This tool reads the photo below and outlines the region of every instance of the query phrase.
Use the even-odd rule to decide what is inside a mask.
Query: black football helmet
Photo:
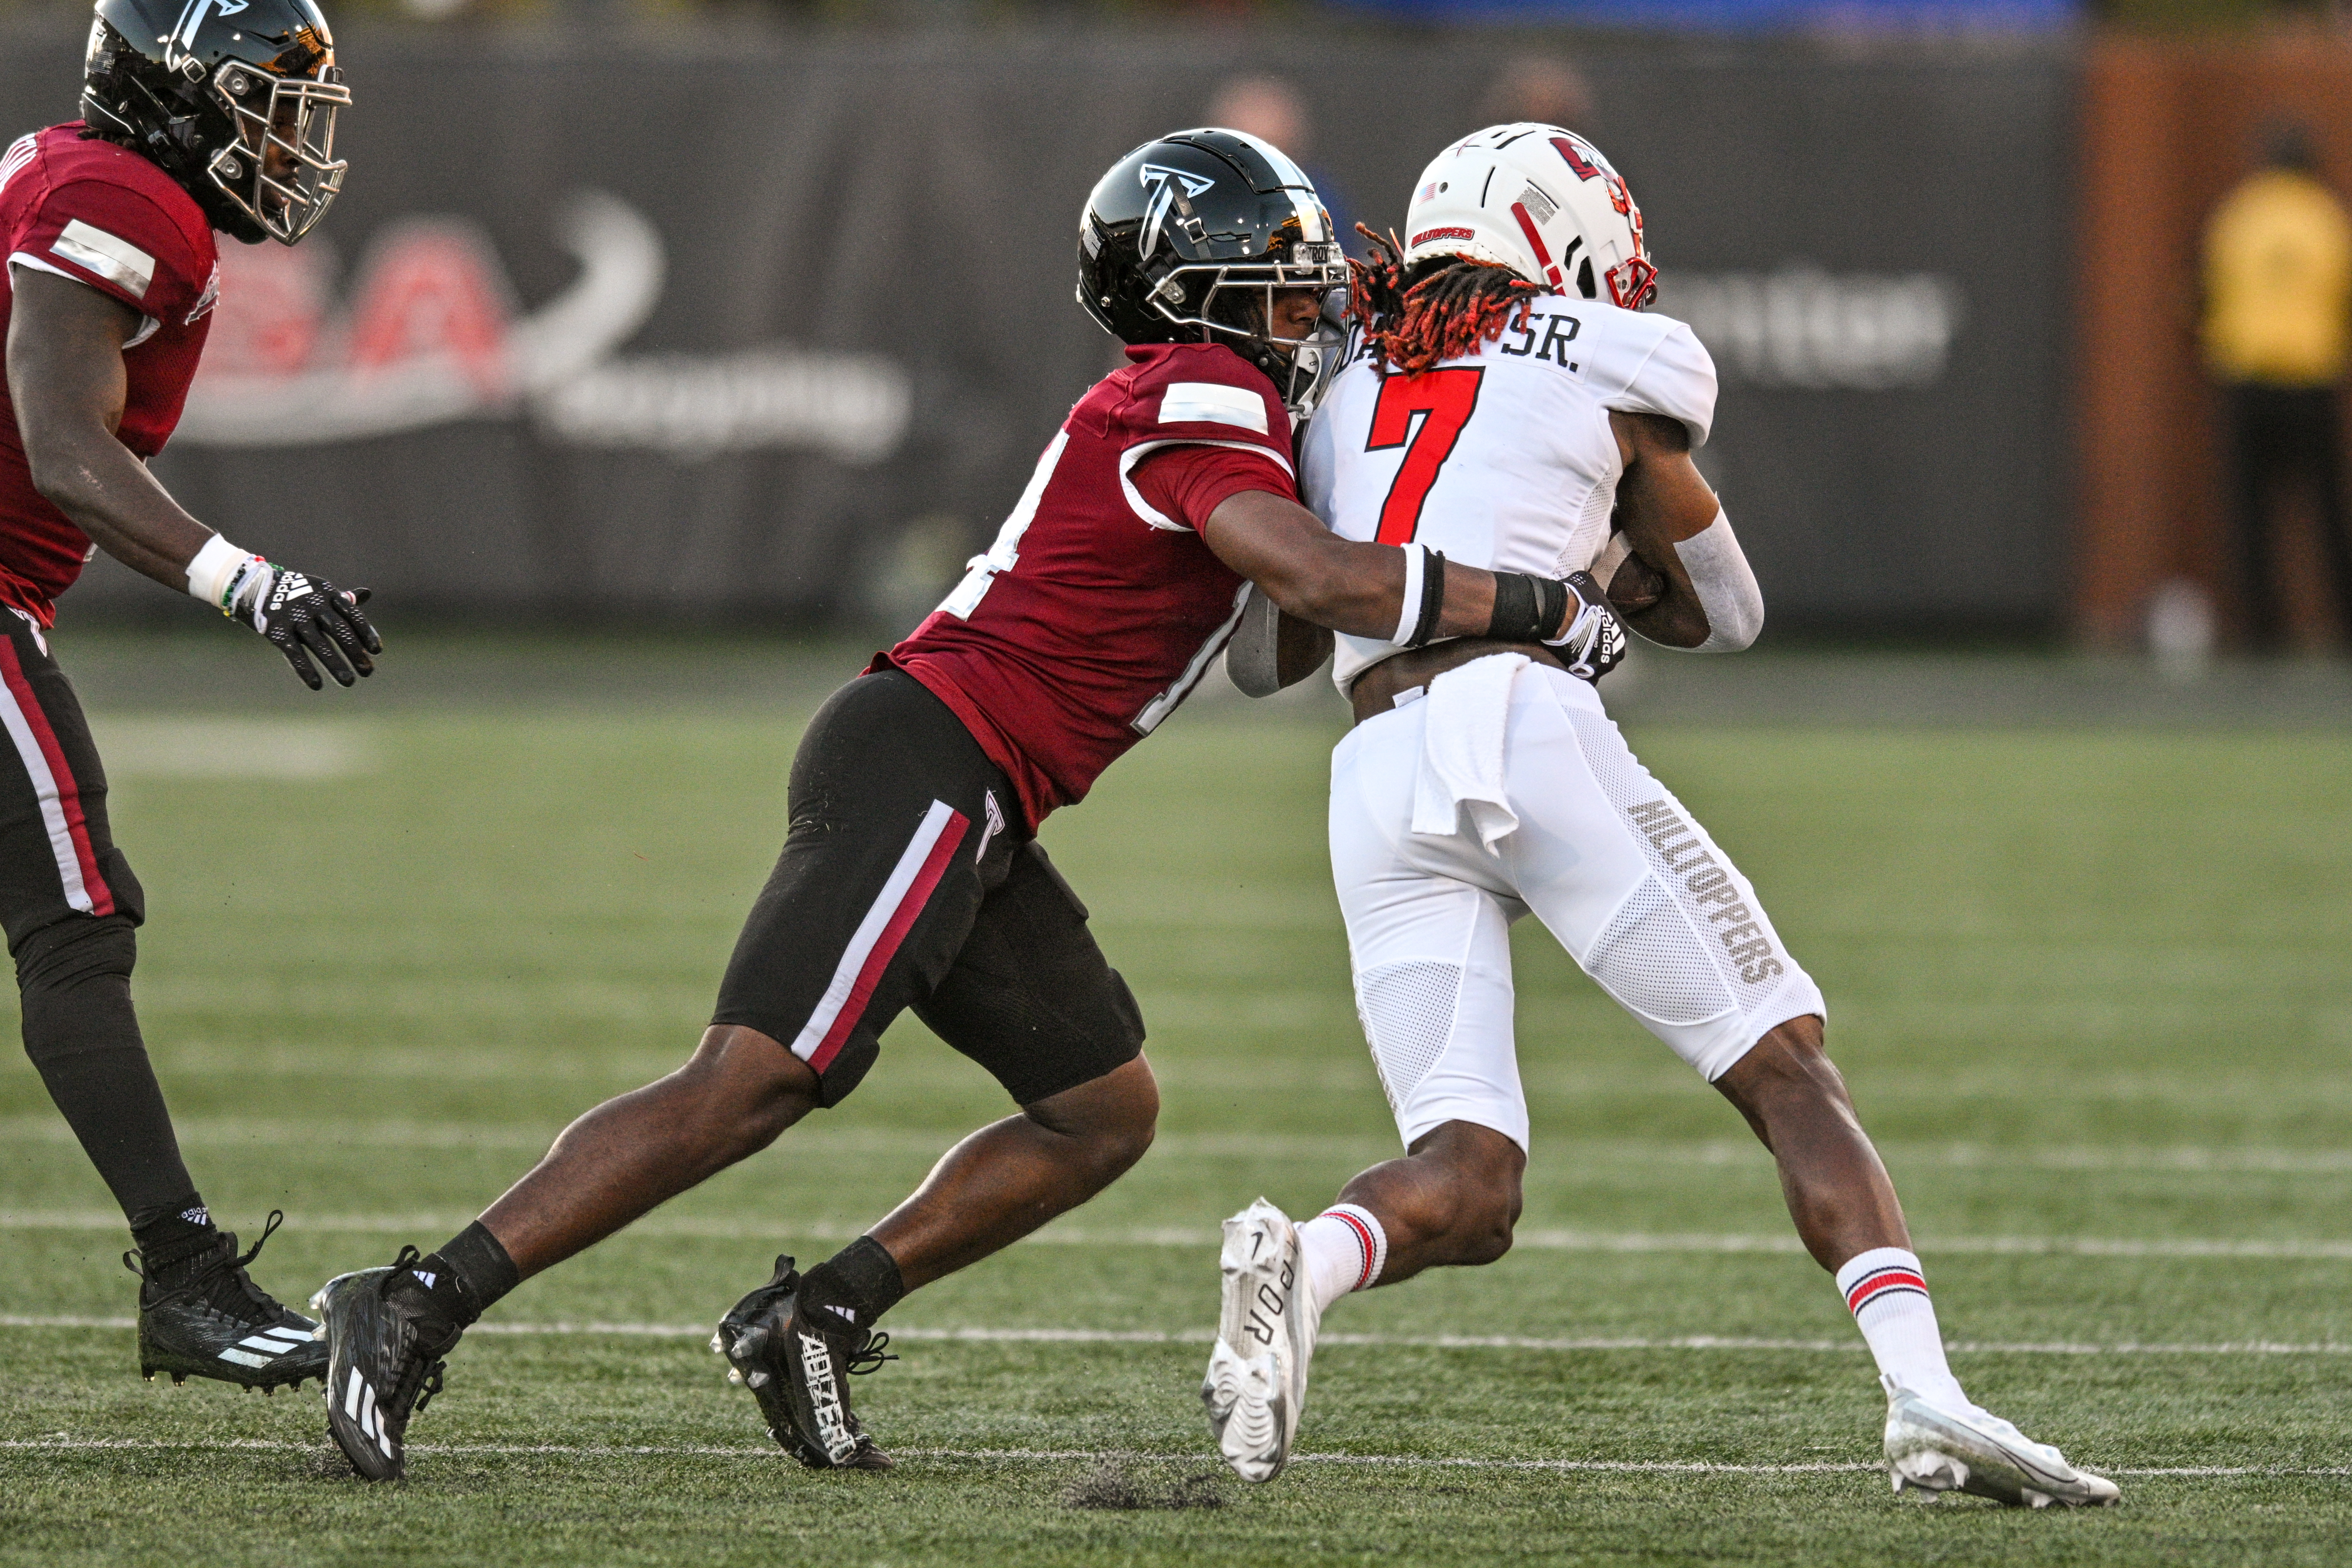
[[[1317,339],[1289,340],[1271,335],[1275,290],[1308,288],[1323,293],[1346,282],[1346,266],[1327,211],[1308,178],[1287,156],[1259,138],[1229,130],[1206,128],[1181,132],[1141,145],[1115,164],[1094,187],[1081,219],[1077,300],[1099,325],[1127,344],[1223,341],[1268,374],[1295,409],[1318,377]]]
[[[312,0],[98,0],[86,55],[81,114],[94,134],[140,152],[163,169],[196,200],[215,228],[248,244],[268,237],[291,246],[318,222],[341,188],[348,164],[331,155],[336,116],[350,101],[326,21]]]

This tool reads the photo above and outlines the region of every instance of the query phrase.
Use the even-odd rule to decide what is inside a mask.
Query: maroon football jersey
[[[1191,692],[1234,630],[1248,587],[1184,522],[1156,511],[1130,482],[1133,466],[1148,453],[1171,445],[1209,444],[1263,453],[1278,466],[1284,498],[1296,500],[1287,415],[1269,378],[1223,345],[1189,344],[1129,348],[1129,364],[1097,383],[1074,408],[990,549],[936,612],[871,668],[895,665],[915,677],[955,711],[1018,791],[1024,813],[1033,828],[1054,808],[1077,802],[1108,764],[1159,725]]]
[[[8,287],[0,292],[0,342],[5,342],[16,274],[26,268],[53,272],[101,290],[144,318],[125,349],[126,405],[117,435],[142,459],[160,452],[177,423],[202,352],[219,284],[213,232],[197,204],[158,166],[123,146],[82,137],[79,121],[20,137],[0,157],[0,250],[7,258]],[[92,548],[86,535],[34,489],[13,405],[0,382],[0,601],[50,625],[55,597],[76,581]]]

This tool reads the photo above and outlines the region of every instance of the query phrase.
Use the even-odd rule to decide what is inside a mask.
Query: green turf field
[[[1520,1247],[1503,1263],[1344,1301],[1328,1317],[1299,1465],[1271,1487],[1246,1489],[1212,1461],[1194,1394],[1215,1313],[1215,1224],[1257,1194],[1307,1210],[1394,1143],[1355,1022],[1321,839],[1328,705],[1218,706],[1178,719],[1045,835],[1145,1007],[1167,1107],[1160,1145],[1125,1183],[1037,1239],[913,1298],[893,1314],[904,1360],[860,1385],[867,1422],[903,1465],[888,1477],[810,1476],[775,1452],[704,1344],[711,1321],[784,1250],[821,1257],[884,1212],[954,1136],[1003,1111],[992,1081],[907,1021],[852,1101],[499,1307],[453,1360],[447,1392],[414,1426],[410,1481],[368,1489],[329,1460],[317,1399],[137,1380],[118,1217],[19,1053],[0,1060],[0,1562],[227,1563],[2340,1563],[2352,1557],[2352,731],[1679,726],[1654,700],[1628,727],[1637,748],[1741,861],[1832,1000],[1831,1041],[1904,1192],[1961,1376],[1979,1399],[2125,1483],[2123,1510],[2070,1517],[1895,1500],[1875,1464],[1881,1399],[1829,1280],[1795,1249],[1768,1160],[1727,1106],[1604,1001],[1536,930],[1520,932],[1521,1040],[1537,1131]],[[93,703],[117,768],[116,827],[151,895],[138,985],[148,1035],[206,1197],[248,1237],[272,1206],[290,1216],[257,1270],[281,1295],[447,1236],[521,1171],[572,1114],[672,1067],[694,1043],[739,920],[779,842],[783,769],[808,696],[853,662],[811,657],[669,709],[656,682],[502,707],[495,665],[412,701],[273,696],[266,721],[229,734],[128,705],[112,681]]]

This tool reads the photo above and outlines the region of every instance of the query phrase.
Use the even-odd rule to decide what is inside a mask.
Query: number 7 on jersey
[[[1413,541],[1428,494],[1475,408],[1484,367],[1432,369],[1414,375],[1391,374],[1383,379],[1365,450],[1377,451],[1405,446],[1407,450],[1382,506],[1376,541],[1399,546]]]

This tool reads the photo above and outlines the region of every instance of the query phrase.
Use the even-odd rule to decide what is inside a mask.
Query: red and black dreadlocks
[[[1350,260],[1349,321],[1360,328],[1377,370],[1415,374],[1445,359],[1462,356],[1479,343],[1499,338],[1515,309],[1523,314],[1528,302],[1549,291],[1502,266],[1459,257],[1435,257],[1416,265],[1409,276],[1402,263],[1402,247],[1393,232],[1382,237],[1359,223],[1356,229],[1373,244],[1374,255],[1368,260]]]

